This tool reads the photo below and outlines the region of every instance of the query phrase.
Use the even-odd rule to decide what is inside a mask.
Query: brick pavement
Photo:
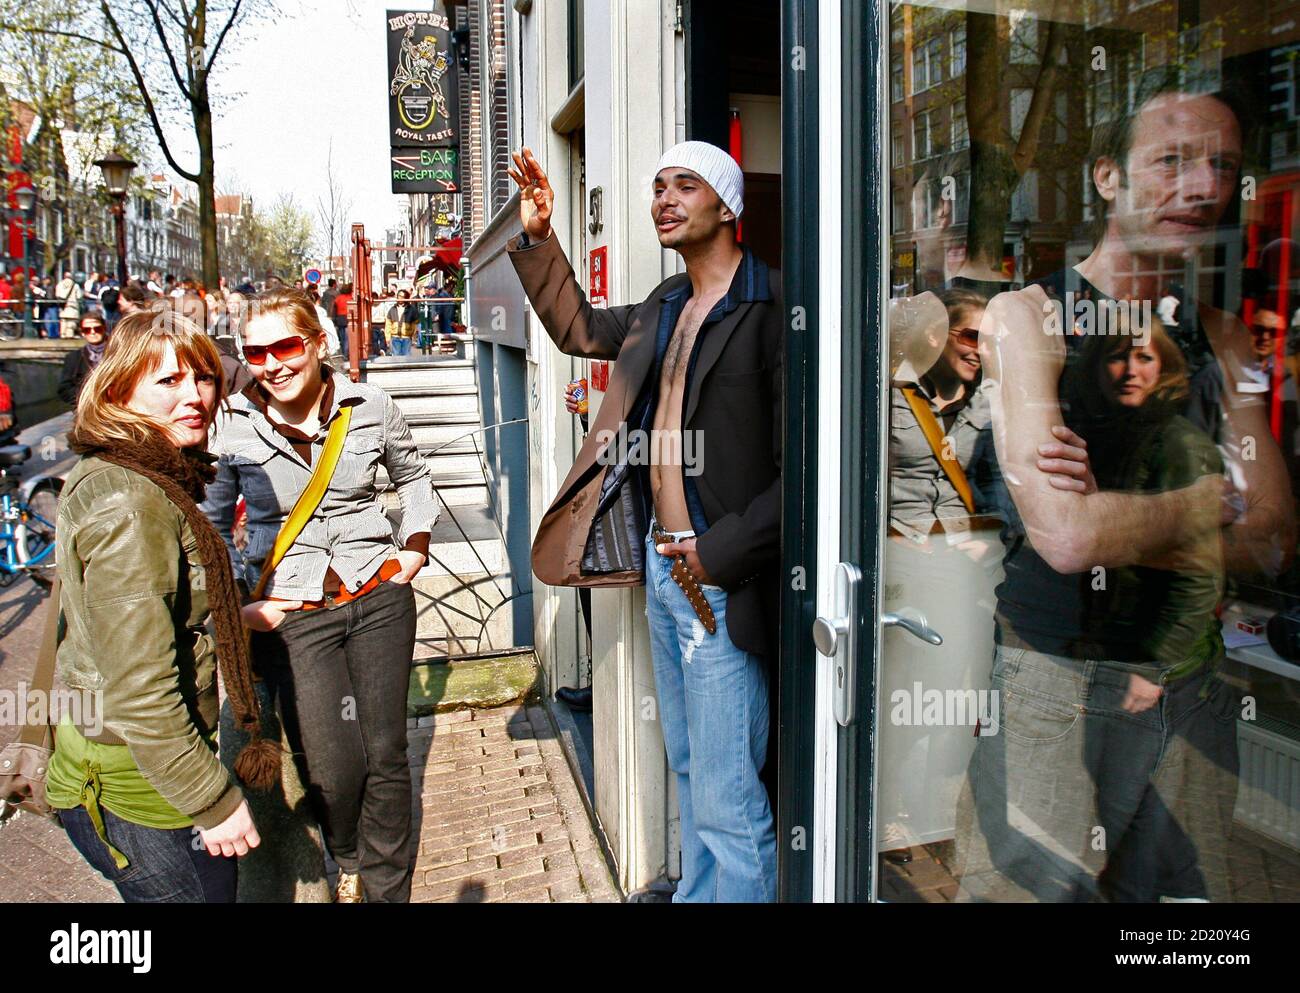
[[[463,710],[421,718],[410,736],[420,838],[412,902],[612,902],[620,899],[555,731],[542,705],[519,705],[480,710]]]
[[[473,902],[600,902],[620,900],[570,769],[545,710],[537,704],[451,712],[418,719],[408,731],[414,784],[413,803],[420,837],[412,901]],[[85,864],[56,823],[24,813],[0,831],[0,902],[120,902],[116,890]],[[0,591],[0,690],[13,691],[30,678],[40,637],[45,595],[25,580]],[[17,729],[0,727],[0,745],[12,740]]]

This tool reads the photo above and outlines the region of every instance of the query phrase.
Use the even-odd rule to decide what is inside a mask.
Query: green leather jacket
[[[155,483],[128,469],[91,457],[82,459],[67,478],[60,499],[56,533],[65,633],[57,654],[59,675],[70,689],[101,693],[103,733],[88,737],[103,744],[125,744],[144,778],[172,805],[202,829],[217,826],[237,808],[243,796],[212,749],[219,711],[215,641],[205,628],[209,614],[205,577],[193,532],[181,512]]]

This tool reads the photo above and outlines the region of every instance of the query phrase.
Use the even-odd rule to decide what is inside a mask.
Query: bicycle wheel
[[[0,340],[13,341],[22,338],[24,329],[22,319],[4,318],[0,318]]]
[[[51,587],[57,568],[55,556],[55,532],[60,486],[52,482],[37,488],[22,509],[22,517],[14,531],[17,557],[35,583],[46,588]]]

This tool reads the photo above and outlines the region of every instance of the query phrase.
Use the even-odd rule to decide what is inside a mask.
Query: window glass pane
[[[912,73],[911,97],[890,102],[890,246],[888,467],[882,609],[916,612],[943,640],[935,647],[894,626],[885,630],[879,660],[879,763],[873,782],[880,889],[895,899],[1044,901],[1291,900],[1300,890],[1300,800],[1275,785],[1280,771],[1300,783],[1300,586],[1296,496],[1300,489],[1300,134],[1296,84],[1300,21],[1290,0],[1249,8],[1234,0],[1071,0],[1031,8],[896,5],[891,11],[890,80]]]

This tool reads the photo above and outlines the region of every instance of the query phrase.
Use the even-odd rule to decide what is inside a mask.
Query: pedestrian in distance
[[[78,327],[84,343],[82,348],[69,353],[65,356],[57,392],[60,399],[75,407],[81,389],[90,374],[103,358],[108,342],[107,322],[98,310],[90,310],[82,317]]]

